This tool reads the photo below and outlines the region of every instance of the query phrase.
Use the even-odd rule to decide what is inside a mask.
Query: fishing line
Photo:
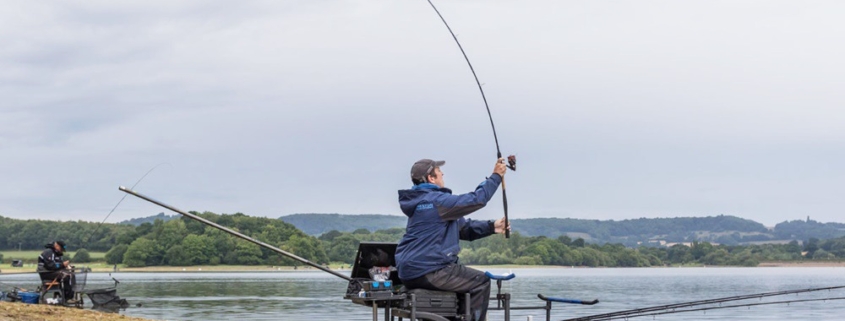
[[[489,117],[494,136],[495,143],[497,152],[497,157],[500,158],[502,157],[495,128],[492,117],[486,97],[481,84],[473,67],[465,51],[452,30],[442,15],[432,2],[431,0],[427,0],[428,2],[437,14],[448,30],[452,36],[460,50],[468,65],[471,71],[480,92]]]
[[[473,67],[465,51],[453,31],[437,8],[435,6],[431,0],[427,0],[430,5],[434,10],[444,24],[459,48],[471,71],[482,97],[490,122],[494,137],[497,154],[497,159],[502,159],[502,154],[500,149],[497,135],[490,108],[481,84]],[[505,230],[505,237],[509,238],[510,234],[508,217],[508,208],[504,176],[502,176],[502,188]],[[515,171],[516,169],[516,157],[512,155],[508,156],[509,168]]]
[[[102,225],[110,216],[129,194],[124,194],[120,200],[117,203],[110,211],[104,219],[98,224],[93,232],[89,234],[88,240],[85,242],[85,246],[91,245],[90,244],[91,239]],[[160,163],[151,168],[132,185],[132,188],[136,187],[144,178],[154,170],[160,166],[164,165],[168,165],[173,166],[169,163]],[[73,262],[73,257],[69,261]],[[79,247],[80,249],[86,247]]]

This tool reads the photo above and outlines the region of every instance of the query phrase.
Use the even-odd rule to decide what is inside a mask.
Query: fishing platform
[[[395,269],[396,264],[395,259],[396,243],[362,242],[359,246],[344,298],[356,304],[372,308],[373,321],[378,321],[382,315],[385,321],[398,319],[442,321],[457,320],[472,320],[468,303],[471,298],[469,292],[463,295],[452,292],[405,288]],[[513,273],[498,275],[486,272],[486,276],[496,283],[497,288],[495,296],[490,298],[491,304],[487,311],[503,311],[505,321],[510,321],[511,310],[545,310],[545,321],[551,321],[551,313],[553,302],[588,305],[597,304],[598,300],[587,301],[550,297],[538,293],[538,297],[544,305],[514,307],[510,306],[511,294],[502,292],[502,284],[517,277]],[[389,276],[381,280],[374,279],[371,269],[389,271]],[[491,306],[495,299],[496,307]]]

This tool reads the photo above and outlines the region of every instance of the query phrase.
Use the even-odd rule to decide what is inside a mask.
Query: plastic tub
[[[18,294],[21,299],[23,303],[33,304],[37,304],[39,300],[40,296],[40,294],[39,293],[31,292],[20,292]]]

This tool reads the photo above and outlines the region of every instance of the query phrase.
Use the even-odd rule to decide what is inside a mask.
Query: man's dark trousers
[[[471,297],[470,308],[475,321],[485,321],[490,295],[490,279],[482,272],[464,266],[459,264],[451,264],[441,269],[412,280],[403,280],[403,284],[410,289],[419,288],[423,289],[454,292],[459,293],[458,298],[463,301],[465,293],[469,293]]]

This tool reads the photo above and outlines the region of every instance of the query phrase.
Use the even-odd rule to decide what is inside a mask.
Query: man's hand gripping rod
[[[185,216],[205,224],[223,231],[237,237],[273,251],[305,264],[311,266],[349,281],[351,281],[350,277],[322,266],[266,243],[254,239],[250,237],[200,217],[180,210],[173,207],[150,198],[120,185],[119,190],[127,193]]]
[[[508,216],[508,208],[506,192],[505,180],[503,175],[502,180],[502,189],[503,201],[504,215],[505,233],[505,237],[508,238],[510,237],[509,221]],[[516,171],[516,155],[511,155],[507,157],[508,164],[507,167],[513,171]],[[501,158],[501,153],[499,153],[499,158]]]

